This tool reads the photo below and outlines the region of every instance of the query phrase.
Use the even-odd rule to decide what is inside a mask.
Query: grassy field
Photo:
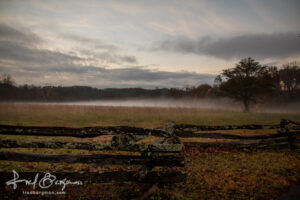
[[[57,126],[83,127],[84,126],[109,126],[124,125],[151,128],[162,126],[172,121],[179,124],[213,125],[230,125],[253,124],[278,124],[282,118],[286,118],[292,120],[300,121],[300,113],[262,113],[260,112],[246,113],[234,111],[194,109],[190,108],[152,108],[148,107],[144,108],[138,107],[114,107],[92,106],[51,105],[37,104],[7,103],[0,103],[0,124],[17,125]]]
[[[197,148],[191,148],[183,151],[186,163],[184,170],[187,175],[187,183],[174,184],[161,187],[160,191],[152,196],[151,199],[274,199],[287,190],[289,186],[300,182],[300,150],[283,149],[279,150],[246,150],[242,151],[218,149],[214,148],[207,149]],[[84,126],[110,126],[123,125],[153,128],[161,126],[172,121],[181,124],[216,125],[267,124],[278,124],[282,118],[300,121],[300,113],[247,113],[218,110],[212,110],[177,108],[149,108],[115,107],[78,106],[8,103],[0,103],[0,124],[19,125],[83,127]],[[67,187],[66,191],[70,199],[81,196],[89,199],[97,197],[104,199],[126,199],[129,193],[141,193],[148,186],[143,184],[129,183],[113,184],[92,184],[81,187]],[[0,170],[9,172],[14,169],[18,171],[38,171],[43,172],[48,170],[52,172],[65,171],[88,171],[93,172],[98,171],[123,170],[122,167],[116,166],[98,167],[81,164],[20,162],[0,161]],[[12,149],[2,148],[1,151],[8,151],[53,154],[88,154],[99,153],[99,151],[76,150],[64,149],[57,150],[49,149],[36,149],[16,148]],[[44,137],[32,136],[17,136],[1,135],[0,139],[8,139],[34,141],[46,140]],[[70,139],[75,142],[108,142],[108,136],[90,139]],[[246,135],[264,134],[266,130],[260,131],[226,131],[233,134]],[[71,140],[68,138],[47,137],[47,140],[56,141]],[[124,154],[124,152],[107,152],[112,153]]]

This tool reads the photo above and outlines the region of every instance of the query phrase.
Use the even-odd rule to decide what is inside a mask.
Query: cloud
[[[172,72],[153,70],[143,67],[132,67],[112,69],[101,67],[91,66],[73,65],[75,64],[60,66],[56,66],[56,65],[44,67],[38,67],[18,65],[6,66],[6,64],[0,62],[0,71],[4,71],[8,74],[12,75],[12,77],[16,79],[18,84],[30,84],[43,85],[47,84],[56,85],[87,85],[102,88],[107,88],[116,87],[120,88],[129,87],[143,87],[147,88],[164,87],[182,87],[188,85],[198,85],[204,83],[212,84],[215,77],[214,75],[189,72],[184,71],[180,72]]]
[[[111,44],[107,44],[101,40],[95,38],[91,38],[82,36],[74,35],[75,34],[63,33],[65,34],[60,34],[60,38],[61,37],[64,39],[70,40],[77,43],[88,45],[93,45],[95,49],[98,49],[110,51],[115,51],[119,49],[117,46]]]
[[[4,24],[0,24],[0,41],[14,41],[14,43],[31,46],[41,44],[43,41],[40,37],[32,33],[27,30],[24,30],[24,28],[22,28],[23,30],[21,31],[15,28]]]
[[[204,81],[211,81],[212,75],[208,75],[200,74],[189,72],[176,72],[158,71],[145,68],[140,68],[134,67],[136,68],[126,68],[120,69],[106,70],[106,73],[112,75],[107,77],[115,77],[112,79],[127,81],[133,80],[134,81],[165,81],[170,80],[191,79],[198,79]]]
[[[106,6],[111,9],[118,12],[128,15],[137,15],[146,12],[146,9],[143,7],[139,6],[139,5],[127,2],[121,2],[123,1],[117,2],[110,1],[106,3]]]
[[[27,64],[42,65],[62,64],[71,63],[72,63],[76,61],[83,61],[84,59],[77,56],[72,55],[68,55],[68,54],[56,51],[52,51],[43,49],[33,48],[29,48],[23,45],[16,43],[8,41],[0,41],[0,59],[10,60],[16,62],[20,62],[24,64],[24,66],[26,62]]]
[[[111,44],[108,44],[99,39],[80,36],[72,34],[68,34],[63,34],[59,35],[64,39],[70,40],[76,43],[80,43],[81,46],[85,46],[87,48],[81,48],[77,49],[79,52],[86,56],[90,56],[96,59],[94,60],[99,59],[105,63],[109,63],[120,64],[124,63],[137,64],[138,62],[135,56],[121,55],[116,52],[120,49],[115,45]],[[92,51],[88,49],[93,49]]]
[[[137,64],[137,60],[136,57],[128,55],[121,55],[115,52],[119,48],[115,46],[108,44],[97,39],[68,34],[63,35],[64,38],[81,43],[92,44],[95,46],[93,51],[84,49],[73,52],[65,52],[57,50],[52,50],[41,48],[41,44],[45,41],[42,38],[28,30],[24,30],[20,28],[17,28],[2,24],[0,24],[0,59],[7,60],[13,62],[19,62],[23,64],[37,65],[44,67],[50,65],[58,65],[62,68],[64,65],[77,64],[79,63],[84,64],[90,63],[119,64],[129,63],[132,64]],[[90,47],[88,44],[86,48]]]
[[[207,74],[201,74],[183,71],[181,72],[171,72],[156,70],[141,66],[111,68],[107,67],[111,63],[117,63],[121,66],[125,63],[136,64],[137,60],[134,56],[122,55],[115,52],[109,52],[107,48],[102,51],[96,51],[85,49],[76,49],[74,53],[46,49],[41,47],[43,42],[42,38],[28,31],[24,32],[19,29],[6,26],[0,26],[3,30],[0,30],[0,73],[10,74],[15,79],[18,84],[30,84],[43,85],[47,84],[56,85],[87,85],[100,88],[115,87],[144,87],[148,88],[163,87],[182,87],[186,85],[197,85],[203,83],[213,83],[214,76]],[[69,39],[78,41],[82,43],[89,43],[94,44],[95,40],[91,38],[69,35]],[[90,64],[100,59],[107,64],[107,66]],[[102,42],[97,45],[108,45]]]
[[[133,56],[122,56],[120,57],[121,61],[123,61],[129,63],[137,63],[137,59]]]
[[[237,36],[222,38],[215,39],[209,36],[203,37],[196,40],[191,39],[182,37],[174,39],[166,40],[159,42],[152,50],[158,50],[171,51],[181,53],[188,53],[202,55],[206,55],[224,59],[240,58],[247,57],[251,56],[255,58],[281,58],[293,56],[300,54],[300,42],[299,33],[273,33],[269,34],[245,34]]]
[[[101,59],[102,61],[106,61],[108,63],[112,63],[119,64],[126,63],[137,64],[137,59],[133,56],[126,56],[114,54],[112,54],[108,52],[90,52],[89,55],[93,55],[95,59]]]
[[[80,61],[86,60],[77,56],[66,53],[50,50],[39,48],[45,42],[42,38],[28,30],[23,30],[25,29],[20,27],[16,28],[4,24],[0,24],[0,59],[14,63],[22,63],[23,66],[29,65],[40,66],[69,64]]]
[[[80,48],[75,50],[78,52],[82,55],[87,57],[96,62],[100,60],[102,64],[122,64],[126,63],[133,64],[137,64],[138,62],[135,56],[122,55],[114,53],[107,51],[93,51],[86,49],[82,49]]]

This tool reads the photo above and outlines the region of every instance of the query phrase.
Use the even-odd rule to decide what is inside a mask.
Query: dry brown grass
[[[186,162],[184,170],[187,175],[187,180],[185,183],[173,184],[167,186],[161,187],[159,193],[155,194],[151,199],[246,199],[275,199],[290,186],[294,183],[300,181],[300,154],[295,151],[286,150],[276,151],[256,151],[251,153],[234,151],[229,153],[216,148],[217,152],[212,149],[212,152],[192,151],[184,153]],[[56,172],[79,171],[99,172],[117,170],[136,170],[136,167],[108,166],[100,167],[83,164],[50,163],[0,161],[0,170],[9,172],[15,170],[19,172],[25,171],[31,171],[42,172],[47,171]],[[79,194],[89,199],[93,199],[106,196],[111,196],[122,199],[122,195],[126,194],[130,191],[136,193],[132,188],[139,190],[145,190],[140,183],[123,183],[121,184],[113,183],[105,190],[102,189],[108,184],[87,184],[82,187],[67,187],[67,194],[73,195],[73,198],[77,198]],[[96,153],[95,151],[77,150],[32,149],[16,148],[18,149],[2,149],[6,151],[17,152],[56,154],[63,154],[67,153],[87,155],[92,153]],[[93,190],[98,190],[101,192],[93,196],[86,188]]]

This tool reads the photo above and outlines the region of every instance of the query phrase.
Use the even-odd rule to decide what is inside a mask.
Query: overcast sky
[[[11,74],[17,84],[54,85],[86,85],[100,88],[115,87],[143,87],[147,88],[164,87],[183,87],[187,85],[198,85],[204,83],[212,84],[215,76],[224,69],[233,67],[240,59],[251,56],[262,64],[279,66],[290,61],[300,61],[300,0],[294,0],[150,0],[95,0],[73,1],[51,0],[0,0],[0,74]]]

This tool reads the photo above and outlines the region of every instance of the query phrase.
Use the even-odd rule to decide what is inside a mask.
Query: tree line
[[[45,86],[23,85],[19,86],[15,85],[10,76],[5,75],[0,82],[0,101],[34,101],[49,102],[72,101],[96,100],[105,99],[114,99],[137,98],[155,98],[166,97],[169,89],[158,89],[150,90],[139,88],[117,88],[99,89],[87,86],[70,86],[66,87],[62,86]]]
[[[2,75],[0,78],[0,101],[73,101],[92,100],[109,99],[142,98],[171,98],[175,99],[188,98],[198,99],[228,97],[243,103],[245,112],[249,111],[251,105],[257,103],[272,102],[284,104],[288,102],[299,101],[300,97],[300,63],[295,61],[288,63],[279,68],[275,66],[264,66],[250,57],[240,60],[235,67],[223,70],[221,74],[217,76],[213,85],[203,84],[197,86],[181,88],[161,88],[153,89],[131,88],[117,88],[99,89],[86,86],[72,86],[68,87],[58,86],[49,86],[17,85],[9,75]]]

